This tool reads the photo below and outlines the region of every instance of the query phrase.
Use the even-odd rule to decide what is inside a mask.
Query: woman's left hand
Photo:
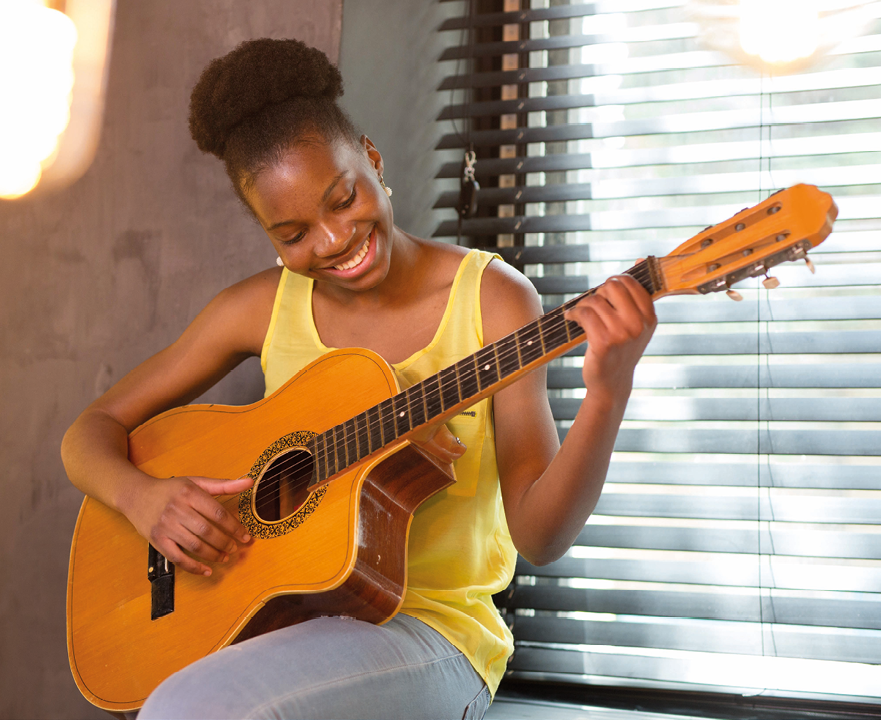
[[[628,275],[612,276],[591,295],[566,312],[565,317],[579,324],[586,334],[588,345],[584,360],[583,377],[589,398],[626,401],[631,391],[634,370],[655,330],[657,319],[651,297],[637,281]]]

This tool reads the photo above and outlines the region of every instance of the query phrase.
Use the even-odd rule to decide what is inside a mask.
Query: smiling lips
[[[335,270],[344,271],[352,269],[358,266],[366,256],[370,246],[370,237],[369,235],[357,255],[349,261],[340,265],[333,266]]]
[[[365,271],[375,255],[376,241],[376,228],[374,227],[371,231],[356,255],[346,262],[333,266],[325,268],[325,272],[329,272],[343,278],[353,278]]]

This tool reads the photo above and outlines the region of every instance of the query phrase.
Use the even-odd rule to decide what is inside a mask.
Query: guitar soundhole
[[[256,516],[261,520],[267,522],[277,522],[285,519],[297,511],[306,501],[310,493],[308,486],[313,474],[313,460],[310,453],[301,449],[295,449],[278,455],[267,465],[254,490],[254,507]]]

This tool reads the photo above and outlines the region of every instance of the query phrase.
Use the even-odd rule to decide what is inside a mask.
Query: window
[[[543,569],[520,563],[510,607],[517,647],[510,673],[513,677],[579,683],[881,703],[881,280],[881,11],[877,2],[868,29],[798,75],[763,76],[700,44],[699,27],[683,1],[612,0],[581,4],[559,0],[469,0],[461,16],[442,25],[452,45],[442,59],[461,58],[460,72],[440,86],[451,102],[440,119],[451,128],[439,148],[475,148],[479,212],[460,226],[466,242],[495,249],[530,277],[550,309],[625,269],[640,257],[665,255],[694,234],[796,182],[815,184],[832,194],[841,210],[833,233],[812,255],[817,275],[791,263],[775,269],[782,286],[770,292],[754,279],[738,285],[743,303],[724,296],[666,298],[656,305],[661,324],[639,368],[603,497],[576,544],[563,559]],[[549,367],[550,400],[563,438],[582,400],[579,353],[571,353]],[[454,209],[435,235],[454,238],[458,227]],[[456,208],[457,192],[442,193],[437,207]],[[450,162],[438,177],[459,177],[462,165]]]

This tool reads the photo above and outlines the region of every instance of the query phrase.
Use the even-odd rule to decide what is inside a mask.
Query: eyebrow
[[[332,181],[323,194],[320,202],[325,202],[329,197],[341,179],[342,179],[347,175],[347,171],[344,171],[334,177]],[[285,225],[295,224],[298,221],[292,220],[286,220],[274,224],[267,229],[267,232],[271,231]]]

